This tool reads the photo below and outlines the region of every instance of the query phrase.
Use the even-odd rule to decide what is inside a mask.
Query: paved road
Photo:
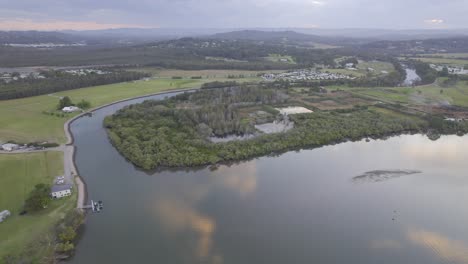
[[[75,174],[76,176],[76,172],[72,170],[73,164],[73,146],[65,146],[64,149],[64,175],[66,184],[73,184],[73,180]]]
[[[74,163],[73,159],[74,159],[74,145],[66,145],[64,152],[64,176],[66,180],[67,184],[71,184],[75,183],[76,191],[78,192],[77,203],[77,208],[81,209],[85,207],[86,202],[86,191],[85,184],[79,175]]]

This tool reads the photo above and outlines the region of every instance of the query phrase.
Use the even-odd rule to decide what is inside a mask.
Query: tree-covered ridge
[[[47,77],[43,79],[37,79],[32,76],[9,83],[0,82],[0,100],[20,98],[33,96],[87,87],[137,80],[149,76],[148,74],[130,71],[119,71],[106,72],[106,74],[98,74],[76,75],[61,71],[52,71],[42,72]]]
[[[356,107],[350,110],[320,111],[313,113],[290,115],[291,120],[295,123],[294,128],[286,132],[273,134],[263,134],[247,140],[213,143],[207,139],[207,136],[250,133],[255,129],[251,121],[240,114],[246,107],[280,105],[288,102],[285,89],[279,89],[247,85],[242,87],[202,90],[192,93],[187,93],[161,101],[147,101],[141,104],[129,106],[106,118],[105,122],[111,142],[124,156],[136,165],[145,169],[152,169],[160,167],[195,166],[227,161],[236,161],[273,153],[278,153],[293,149],[308,148],[350,140],[356,140],[366,137],[381,137],[390,134],[408,132],[416,133],[434,130],[446,133],[466,133],[468,129],[465,123],[448,123],[438,118],[426,118],[375,110],[379,108]]]

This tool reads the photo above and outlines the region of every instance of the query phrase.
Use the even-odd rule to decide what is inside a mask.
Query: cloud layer
[[[440,1],[436,0],[285,0],[138,0],[134,1],[114,0],[71,0],[67,1],[53,0],[24,0],[18,1],[0,0],[0,29],[20,29],[29,28],[44,29],[44,27],[57,28],[69,27],[75,29],[87,29],[125,27],[185,27],[220,28],[261,27],[308,27],[312,25],[327,28],[394,28],[398,29],[431,28],[461,28],[468,24],[468,16],[464,16],[464,11],[468,10],[468,2],[463,0]]]

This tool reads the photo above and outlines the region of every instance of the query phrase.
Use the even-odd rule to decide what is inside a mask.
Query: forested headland
[[[141,104],[129,106],[106,118],[104,122],[111,142],[125,157],[136,165],[145,169],[152,169],[160,167],[171,167],[204,165],[227,161],[236,161],[295,149],[310,148],[350,140],[357,140],[367,137],[380,137],[393,134],[404,133],[468,133],[468,125],[464,123],[447,122],[438,117],[428,117],[389,113],[389,111],[378,111],[375,107],[359,106],[346,110],[318,111],[311,113],[290,115],[289,117],[294,124],[294,128],[284,133],[262,134],[255,130],[255,121],[248,112],[254,112],[262,107],[286,106],[295,99],[288,93],[288,89],[257,85],[242,85],[234,87],[202,90],[191,93],[186,93],[160,101],[147,101]],[[213,144],[208,138],[213,136],[242,135],[256,133],[255,137],[248,139]]]

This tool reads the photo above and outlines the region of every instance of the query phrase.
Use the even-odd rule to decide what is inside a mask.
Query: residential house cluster
[[[108,74],[110,73],[102,70],[96,69],[71,69],[69,70],[64,70],[64,72],[75,75],[82,76],[88,75],[91,74],[96,74],[101,75]]]
[[[27,78],[40,79],[45,79],[46,77],[37,72],[26,73],[12,72],[2,72],[4,73],[0,73],[0,82],[9,83],[13,81],[15,81]]]
[[[463,75],[468,74],[468,70],[466,68],[465,70],[463,66],[458,66],[442,65],[430,64],[430,67],[440,72],[446,67],[447,68],[449,73],[452,74],[459,74]]]
[[[306,70],[300,70],[288,72],[280,73],[270,73],[263,75],[263,79],[269,81],[282,79],[283,80],[293,81],[312,80],[326,80],[349,79],[355,79],[355,77],[350,76],[338,73],[320,72],[321,71],[310,70],[304,69]]]
[[[69,44],[59,43],[35,43],[29,44],[13,43],[9,43],[7,44],[3,44],[6,46],[16,47],[29,48],[48,48],[67,47],[75,47],[86,46],[86,44],[84,43],[73,43]]]

